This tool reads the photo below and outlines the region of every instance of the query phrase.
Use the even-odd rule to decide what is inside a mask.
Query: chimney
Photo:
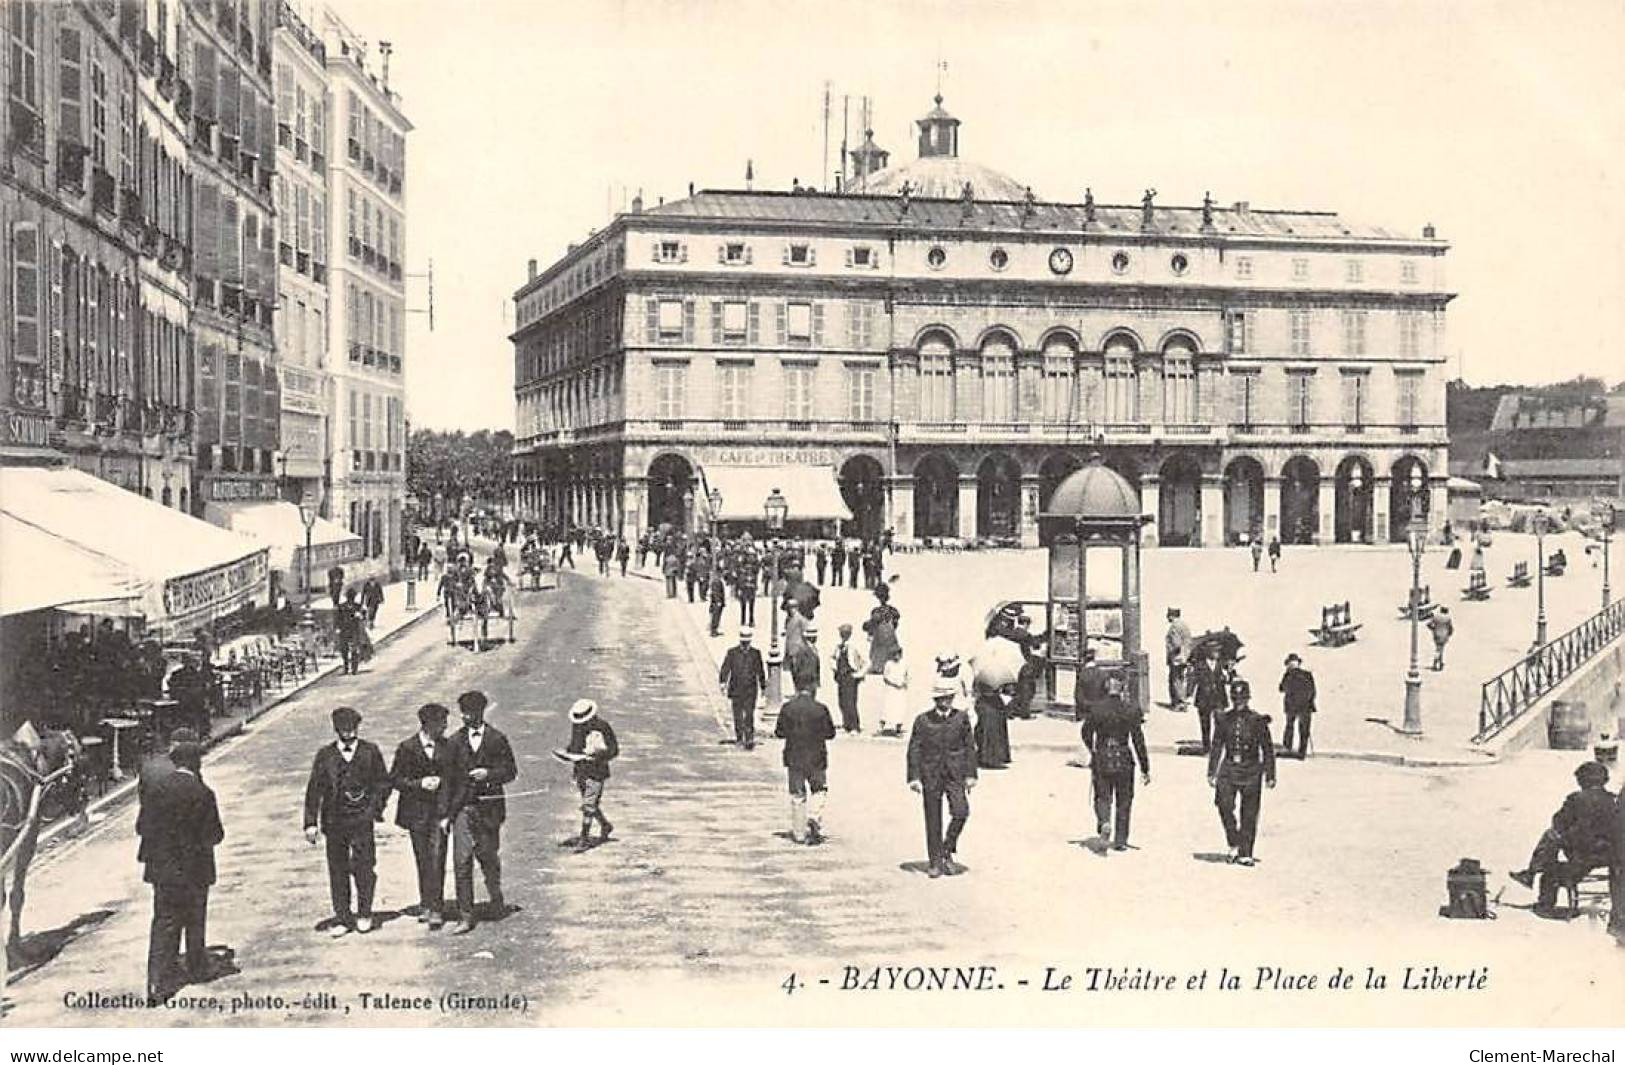
[[[538,261],[534,257],[528,260],[528,280],[534,281],[537,275],[538,269]]]
[[[382,56],[382,86],[387,94],[388,89],[390,57],[393,49],[392,42],[382,40],[377,43]]]
[[[1434,225],[1430,223],[1424,226],[1422,234],[1425,239],[1436,239],[1436,231]]]
[[[641,187],[631,202],[631,214],[641,214],[643,210],[643,201]]]
[[[1236,201],[1234,204],[1234,210],[1238,213],[1247,213],[1250,209],[1250,201]]]

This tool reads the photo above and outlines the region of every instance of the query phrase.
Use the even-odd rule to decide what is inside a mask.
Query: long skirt
[[[1002,703],[985,699],[978,701],[975,730],[978,756],[978,765],[982,768],[996,769],[1008,766],[1011,760],[1007,711]]]

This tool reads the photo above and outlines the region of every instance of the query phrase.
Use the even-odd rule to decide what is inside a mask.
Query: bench
[[[1525,588],[1529,586],[1532,580],[1532,576],[1529,571],[1529,565],[1527,561],[1515,563],[1512,574],[1507,579],[1508,586],[1516,588]]]
[[[1585,876],[1562,883],[1560,887],[1568,896],[1570,913],[1579,914],[1582,900],[1599,908],[1603,917],[1608,918],[1611,905],[1611,898],[1608,869],[1604,867],[1593,871]]]
[[[1399,607],[1399,616],[1401,620],[1425,620],[1431,617],[1437,609],[1437,604],[1432,601],[1430,586],[1424,585],[1419,588],[1412,590],[1408,603]]]
[[[1492,589],[1487,580],[1487,574],[1482,570],[1475,570],[1471,572],[1469,585],[1461,591],[1464,599],[1475,601],[1483,601],[1489,599]]]
[[[1560,549],[1552,554],[1546,563],[1545,572],[1547,576],[1557,577],[1564,575],[1566,568],[1566,554]]]
[[[1353,642],[1356,638],[1361,625],[1353,622],[1350,603],[1346,601],[1341,604],[1323,605],[1320,627],[1308,630],[1316,645],[1326,647],[1338,647]]]

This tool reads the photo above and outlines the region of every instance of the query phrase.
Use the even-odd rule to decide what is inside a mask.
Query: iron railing
[[[1526,657],[1482,685],[1478,732],[1472,742],[1479,743],[1492,738],[1584,665],[1625,632],[1625,599],[1620,599],[1567,632],[1530,652]]]

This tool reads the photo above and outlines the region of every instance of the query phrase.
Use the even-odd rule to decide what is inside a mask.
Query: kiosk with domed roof
[[[1096,664],[1123,675],[1126,695],[1146,713],[1149,709],[1148,657],[1142,648],[1141,586],[1139,560],[1141,529],[1150,519],[1140,513],[1139,495],[1133,485],[1095,454],[1086,465],[1058,484],[1041,516],[1049,546],[1048,632],[1049,636],[1049,689],[1052,701],[1073,690],[1066,680],[1075,680],[1090,651]]]

